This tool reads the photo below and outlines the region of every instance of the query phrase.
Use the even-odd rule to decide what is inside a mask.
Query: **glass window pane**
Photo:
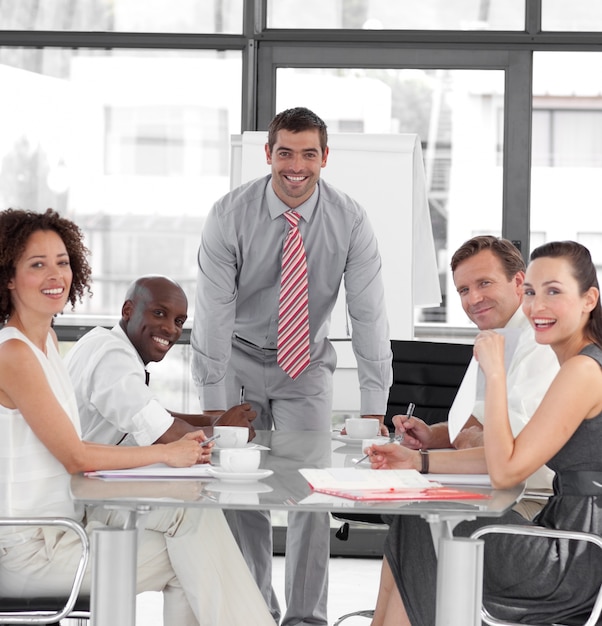
[[[43,0],[3,0],[0,4],[0,22],[5,30],[34,30],[136,32],[176,32],[216,34],[227,33],[242,34],[243,12],[243,0],[129,0]]]
[[[72,217],[84,230],[91,253],[94,297],[76,310],[76,314],[114,315],[119,312],[127,284],[143,273],[164,273],[181,282],[189,296],[192,317],[196,274],[196,253],[204,218],[214,201],[229,190],[230,135],[241,133],[241,110],[242,58],[239,52],[103,51],[52,49],[0,49],[0,74],[5,94],[12,94],[0,100],[0,197],[2,205],[37,210],[52,207]]]
[[[323,0],[304,0],[303,11],[298,11],[299,3],[293,0],[268,0],[267,24],[269,28],[353,29],[446,30],[523,30],[525,26],[525,0],[395,0],[342,0],[338,2],[323,2]]]
[[[602,261],[602,254],[599,248],[599,234],[602,230],[602,213],[598,209],[602,201],[602,191],[600,187],[600,167],[602,163],[602,92],[595,78],[602,72],[602,52],[535,52],[533,59],[533,102],[534,118],[541,117],[546,123],[533,124],[533,145],[539,148],[533,155],[531,194],[531,230],[544,234],[543,240],[571,239],[595,246],[590,252],[598,264]]]
[[[302,105],[310,108],[323,118],[331,132],[394,133],[418,133],[422,143],[430,210],[444,301],[441,308],[424,310],[417,321],[450,323],[457,326],[467,325],[467,319],[461,308],[453,287],[450,283],[449,256],[462,242],[476,234],[499,233],[502,220],[502,165],[498,155],[503,146],[504,71],[499,70],[485,71],[478,70],[357,69],[312,69],[282,68],[277,71],[277,110]],[[388,285],[387,289],[396,289],[396,285]]]
[[[542,30],[547,31],[598,31],[602,30],[602,3],[598,0],[572,0],[568,2],[565,0],[544,0],[542,3]]]

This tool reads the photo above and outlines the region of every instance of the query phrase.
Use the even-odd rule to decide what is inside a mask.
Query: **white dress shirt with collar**
[[[556,355],[549,346],[538,344],[535,340],[534,330],[520,306],[504,328],[508,329],[515,328],[520,330],[516,348],[507,371],[508,407],[510,425],[514,436],[518,435],[534,413],[559,369],[559,365]],[[484,423],[484,401],[476,401],[473,410],[474,417],[480,422]]]
[[[172,425],[174,418],[160,403],[145,382],[146,371],[143,361],[120,326],[116,326],[110,330],[98,326],[78,340],[68,353],[65,360],[75,390],[84,440],[107,444],[118,444],[126,434],[130,434],[138,445],[151,445]]]

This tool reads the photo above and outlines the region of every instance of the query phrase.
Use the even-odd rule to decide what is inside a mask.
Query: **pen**
[[[408,405],[407,413],[406,414],[408,419],[410,419],[413,415],[413,413],[415,409],[415,404],[411,402]],[[403,442],[405,434],[404,431],[393,438],[393,442],[397,442],[399,443]]]
[[[215,440],[220,437],[220,434],[216,434],[212,436],[201,442],[200,441],[200,446],[202,447],[206,447],[209,443]]]
[[[245,389],[244,385],[242,385],[240,391],[240,404],[243,404],[245,399]]]
[[[407,413],[408,420],[412,416],[415,409],[415,403],[410,402],[408,406]],[[404,434],[402,433],[395,436],[391,441],[394,442],[401,443],[404,438]],[[370,456],[367,454],[355,462],[356,465],[362,462]]]

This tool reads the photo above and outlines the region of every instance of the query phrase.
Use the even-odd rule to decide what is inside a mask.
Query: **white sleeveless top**
[[[70,476],[64,467],[48,450],[33,432],[19,411],[0,406],[0,516],[62,516],[82,520],[84,508],[75,506],[69,492]],[[50,334],[46,341],[47,356],[16,328],[6,327],[0,330],[0,344],[11,339],[21,340],[29,346],[37,357],[58,400],[81,437],[81,431],[74,392],[69,376]],[[9,528],[0,528],[0,546],[14,545],[31,537],[31,531],[23,530],[16,533]]]

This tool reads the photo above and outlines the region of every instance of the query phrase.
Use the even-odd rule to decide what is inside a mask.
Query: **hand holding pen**
[[[390,438],[390,443],[397,443],[401,444],[403,442],[405,433],[403,431],[395,435]],[[410,402],[408,406],[407,413],[407,419],[411,418],[415,409],[415,403]],[[355,462],[356,465],[362,462],[366,459],[371,455],[368,453],[360,459]]]
[[[415,404],[412,402],[410,402],[406,414],[406,421],[409,421],[413,415],[415,408]],[[396,434],[391,440],[398,443],[403,443],[405,436],[405,432],[403,429],[401,432]]]

